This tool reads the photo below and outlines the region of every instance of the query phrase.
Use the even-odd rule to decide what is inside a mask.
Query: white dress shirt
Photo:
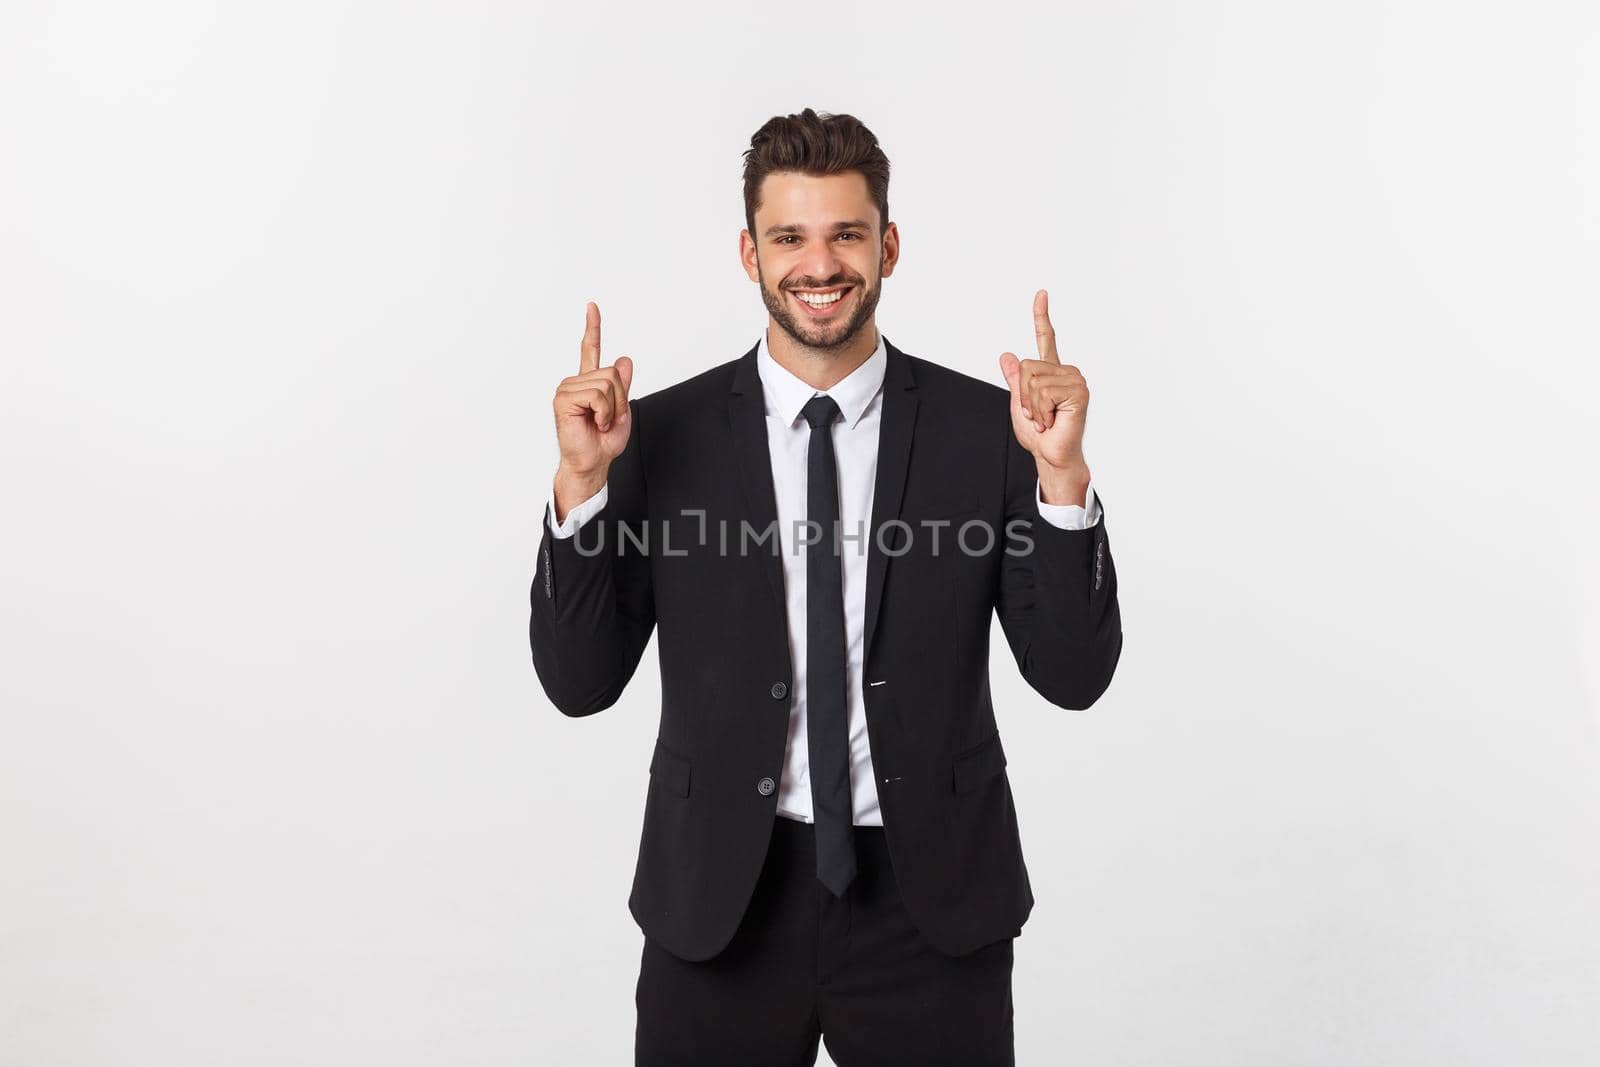
[[[872,356],[829,390],[816,390],[777,363],[768,350],[765,330],[758,343],[757,365],[764,398],[769,454],[776,501],[793,680],[786,759],[777,797],[777,813],[807,822],[812,821],[807,724],[807,577],[804,550],[796,542],[796,532],[806,518],[810,429],[800,411],[812,397],[824,392],[837,403],[843,415],[832,427],[839,481],[841,530],[848,539],[842,542],[842,587],[844,599],[853,821],[856,825],[882,826],[866,723],[863,666],[869,529],[875,484],[886,349],[881,333]],[[1099,522],[1100,508],[1091,482],[1084,506],[1043,503],[1036,483],[1035,497],[1041,518],[1061,529],[1084,529]],[[557,525],[552,487],[548,512],[552,536],[566,538],[606,505],[608,486],[604,486],[592,497],[576,506]]]

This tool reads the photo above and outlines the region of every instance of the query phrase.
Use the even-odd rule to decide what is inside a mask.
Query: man
[[[628,396],[634,368],[627,356],[602,367],[599,308],[588,304],[579,373],[560,382],[553,403],[560,452],[531,594],[530,645],[542,686],[561,712],[581,717],[612,705],[632,675],[653,629],[659,634],[662,704],[630,909],[646,935],[637,989],[636,1063],[752,1066],[814,1063],[819,1035],[839,1065],[1012,1064],[1012,944],[1033,905],[986,674],[991,612],[996,612],[1024,678],[1051,703],[1085,709],[1107,688],[1122,648],[1115,571],[1082,444],[1089,392],[1079,371],[1060,362],[1044,290],[1034,296],[1037,360],[1000,355],[1005,390],[902,352],[877,331],[874,309],[900,252],[887,204],[888,162],[872,133],[854,117],[806,111],[766,122],[747,150],[741,260],[770,313],[765,334],[744,355],[642,399]]]

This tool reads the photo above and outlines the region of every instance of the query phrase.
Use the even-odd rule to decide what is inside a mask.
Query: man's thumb
[[[1020,360],[1016,355],[1008,351],[1001,354],[999,359],[1001,371],[1011,391],[1015,393],[1017,388],[1020,371]]]
[[[633,375],[633,362],[629,356],[620,356],[612,363],[618,373],[625,391],[631,388],[631,383]]]

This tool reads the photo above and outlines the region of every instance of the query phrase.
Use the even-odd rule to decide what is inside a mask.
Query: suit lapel
[[[759,342],[739,360],[735,368],[733,387],[728,398],[728,415],[745,503],[743,517],[750,522],[756,537],[770,530],[777,544],[768,542],[754,546],[773,596],[778,619],[786,627],[787,613],[781,557],[781,536],[777,528],[777,511],[765,417],[764,397],[756,364]]]
[[[910,459],[918,402],[909,358],[885,339],[887,363],[883,388],[880,433],[869,544],[864,642],[864,663],[869,661],[886,578],[888,562],[879,543],[883,524],[899,517]],[[898,529],[890,547],[898,547]]]

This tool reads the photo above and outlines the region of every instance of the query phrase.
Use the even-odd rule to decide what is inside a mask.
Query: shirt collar
[[[859,366],[843,379],[827,390],[817,390],[780,365],[772,356],[767,345],[766,331],[764,329],[758,343],[757,368],[762,387],[766,414],[778,417],[791,427],[801,416],[803,407],[813,396],[824,393],[836,401],[847,425],[854,428],[881,390],[887,365],[886,345],[880,330],[875,351]]]

